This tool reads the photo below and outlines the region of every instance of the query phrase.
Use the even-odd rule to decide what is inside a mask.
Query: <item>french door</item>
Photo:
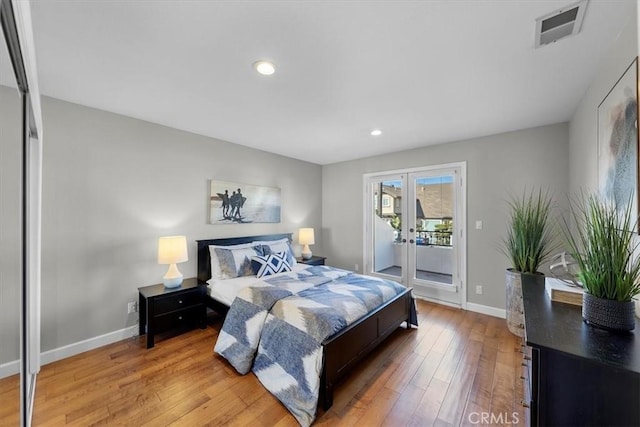
[[[413,288],[415,296],[457,306],[466,306],[465,290],[466,264],[466,238],[464,225],[466,224],[465,189],[466,163],[457,163],[423,168],[364,175],[365,244],[364,257],[365,273],[397,281]]]

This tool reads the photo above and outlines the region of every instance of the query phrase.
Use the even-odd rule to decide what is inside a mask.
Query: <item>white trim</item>
[[[388,171],[372,172],[363,174],[363,178],[366,180],[372,177],[388,175],[392,175],[426,171],[442,169],[446,168],[450,168],[461,167],[463,164],[466,169],[466,159],[465,161],[448,163],[431,165],[426,166],[409,168],[403,169],[399,169]]]
[[[410,287],[413,287],[414,291],[418,290],[432,288],[436,289],[440,291],[456,293],[460,291],[454,286],[450,284],[446,284],[425,279],[419,279],[421,282],[415,283]],[[459,305],[461,304],[456,304]]]
[[[100,347],[138,335],[138,325],[134,325],[126,328],[95,337],[41,353],[41,364],[43,365],[67,358]],[[19,373],[20,364],[18,359],[14,361],[5,363],[0,365],[0,378],[4,378]]]
[[[41,361],[43,365],[57,361],[87,351],[100,347],[138,335],[138,325],[134,325],[126,328],[95,337],[82,341],[55,349],[44,352],[41,355]]]
[[[459,267],[458,273],[460,282],[461,302],[462,308],[466,310],[468,307],[467,288],[468,278],[467,249],[468,245],[467,224],[468,220],[467,209],[467,161],[463,161],[455,164],[460,168],[461,173],[460,180],[460,189],[461,193],[460,198],[460,206],[456,206],[459,210],[458,214],[464,219],[459,226],[458,230],[460,230],[458,254]]]
[[[27,246],[28,254],[26,295],[24,296],[27,322],[26,341],[26,353],[27,359],[24,373],[28,379],[31,375],[35,376],[40,370],[41,337],[41,224],[42,178],[42,140],[29,136],[27,146],[27,180],[26,185],[28,189],[26,214],[27,218]],[[27,384],[35,384],[35,381],[31,381]]]
[[[466,306],[466,310],[504,319],[506,319],[506,310],[474,303],[467,302]],[[413,298],[426,301],[454,308],[465,309],[459,305],[427,297],[420,295],[418,295],[413,292]]]
[[[12,375],[18,374],[20,369],[20,363],[19,359],[14,361],[8,362],[0,365],[0,379],[5,378]]]
[[[467,310],[500,318],[506,319],[506,310],[474,303],[467,302]]]
[[[418,294],[415,293],[415,288],[413,292],[412,291],[412,296],[416,299],[425,301],[445,306],[458,309],[462,309],[461,305],[446,301],[433,298]]]
[[[43,131],[39,85],[36,58],[36,51],[34,39],[31,12],[31,1],[12,0],[12,4],[15,18],[20,47],[28,85],[29,98],[31,103],[31,108],[33,115],[33,122],[38,139],[43,140]]]
[[[35,401],[36,384],[37,380],[37,375],[32,375],[31,378],[32,383],[31,384],[29,389],[30,391],[29,401],[34,403]],[[29,412],[27,417],[29,421],[33,419],[33,411],[35,404],[30,404],[28,410],[29,408]]]

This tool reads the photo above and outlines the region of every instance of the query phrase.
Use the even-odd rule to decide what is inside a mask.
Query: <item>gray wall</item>
[[[572,194],[577,194],[583,191],[593,191],[598,189],[598,144],[597,140],[598,130],[598,120],[597,107],[638,54],[637,23],[636,15],[634,13],[617,39],[602,62],[600,68],[594,77],[588,90],[583,97],[570,123],[570,186]]]
[[[322,210],[323,214],[323,255],[328,256],[331,264],[351,269],[357,264],[362,268],[363,250],[363,174],[463,161],[467,161],[467,220],[468,302],[499,308],[505,308],[505,284],[504,271],[509,265],[507,260],[498,250],[508,216],[506,201],[510,194],[520,194],[526,188],[538,187],[547,188],[557,195],[556,199],[561,212],[565,208],[566,196],[569,186],[568,125],[565,123],[428,147],[324,166],[322,170],[323,190]],[[476,285],[483,285],[483,295],[477,295],[473,292]],[[475,220],[483,220],[483,230],[475,230]]]
[[[44,97],[43,116],[45,130],[43,182],[42,351],[49,350],[135,325],[138,315],[127,315],[127,302],[137,300],[137,287],[159,283],[167,267],[156,264],[158,236],[185,234],[189,242],[189,262],[178,265],[186,278],[196,275],[196,239],[296,231],[301,226],[321,228],[321,167],[316,165],[94,109]],[[282,218],[280,224],[207,225],[208,182],[211,178],[277,187],[282,189]],[[321,234],[314,249],[321,253],[322,241]]]
[[[21,256],[21,192],[20,194],[22,141],[21,128],[22,123],[21,102],[17,90],[0,85],[0,343],[0,364],[14,361],[19,359],[20,306]],[[0,43],[5,43],[3,38]]]

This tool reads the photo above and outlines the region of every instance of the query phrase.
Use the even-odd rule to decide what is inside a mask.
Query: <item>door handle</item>
[[[410,242],[409,243],[413,244],[414,242],[414,240],[412,239],[408,241]]]
[[[407,240],[406,239],[402,239],[402,243],[406,243]]]
[[[413,230],[415,229],[411,228],[410,227],[409,232],[413,233],[415,231]]]

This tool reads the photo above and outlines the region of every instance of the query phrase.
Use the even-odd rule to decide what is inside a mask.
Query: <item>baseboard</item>
[[[506,319],[506,310],[474,303],[467,302],[467,310],[496,317]]]
[[[100,347],[119,341],[138,335],[138,325],[134,325],[126,328],[95,337],[75,343],[41,353],[40,362],[44,365],[60,360]],[[20,364],[18,359],[14,361],[5,363],[0,365],[0,378],[4,378],[19,373]]]
[[[414,293],[413,292],[413,297],[416,299],[425,301],[435,303],[437,304],[459,309],[461,308],[460,304],[451,303],[446,301],[444,301],[437,299],[428,297]]]
[[[15,361],[8,362],[3,364],[0,364],[0,379],[3,378],[13,375],[18,373],[20,368],[19,360],[15,360]]]
[[[467,302],[465,307],[458,304],[451,303],[419,295],[413,294],[414,298],[447,306],[454,308],[463,309],[504,319],[506,319],[506,310],[474,303]]]

